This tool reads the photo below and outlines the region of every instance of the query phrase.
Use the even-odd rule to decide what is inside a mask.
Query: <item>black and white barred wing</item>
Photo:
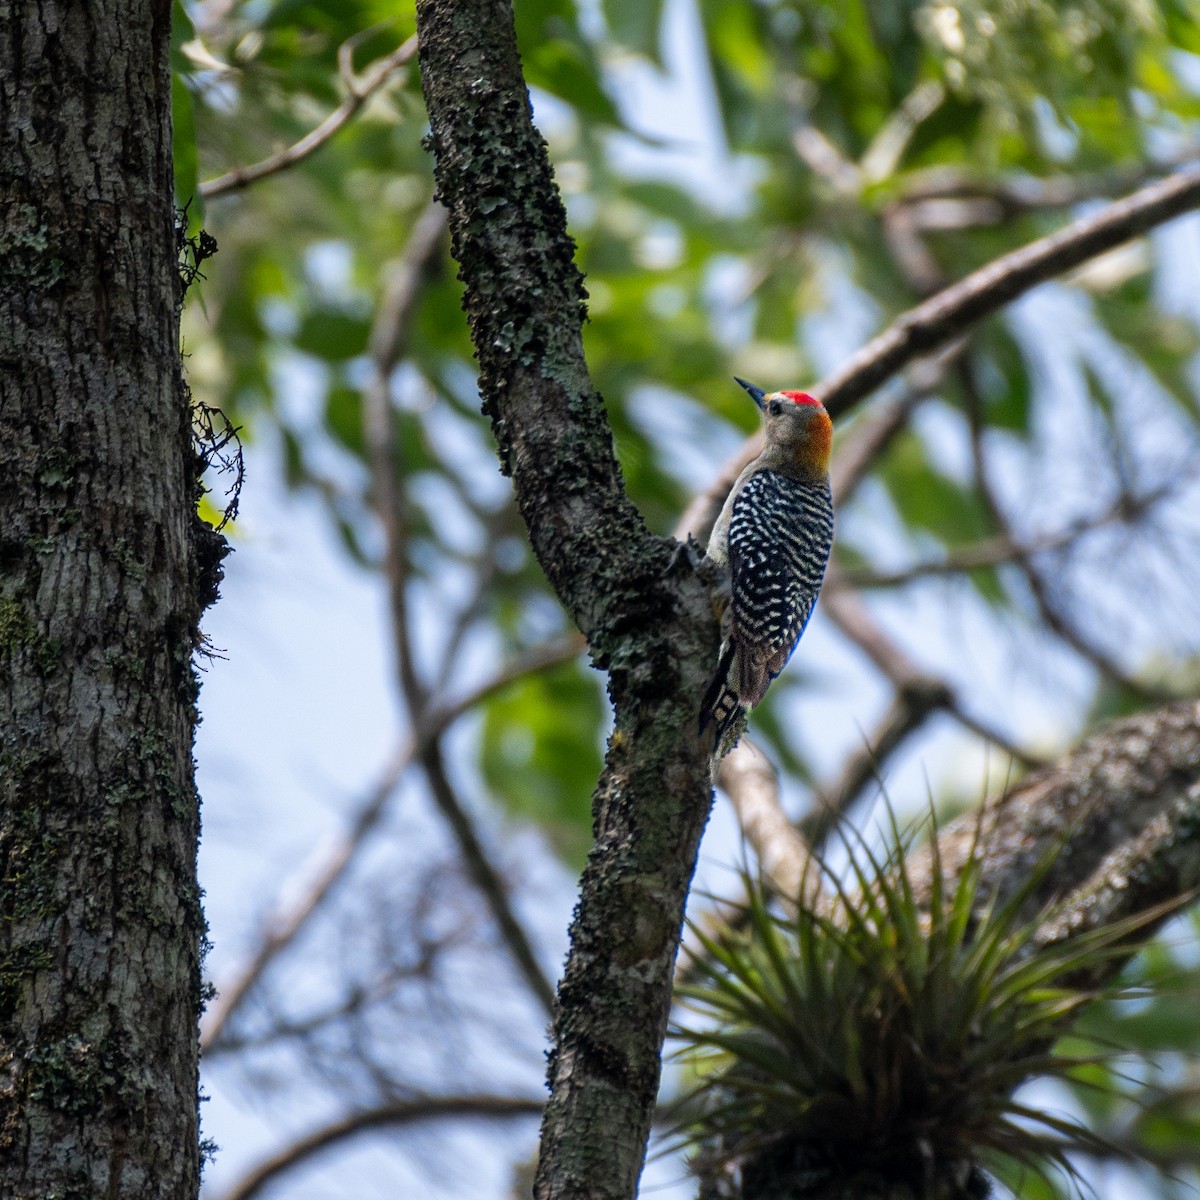
[[[732,590],[732,618],[731,641],[735,650],[731,683],[744,705],[758,704],[772,679],[783,669],[809,619],[819,594],[832,543],[833,513],[828,485],[802,483],[770,470],[758,473],[746,482],[732,509],[729,537],[729,555]]]

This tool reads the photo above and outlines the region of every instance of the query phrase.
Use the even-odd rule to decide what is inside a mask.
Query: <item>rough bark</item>
[[[211,598],[216,584],[194,567],[196,466],[178,351],[179,278],[173,221],[169,54],[171,0],[44,0],[0,9],[0,1197],[184,1199],[198,1192],[197,1039],[203,925],[195,869],[198,817],[191,754],[196,686],[191,665],[202,590]]]
[[[1052,901],[1064,903],[1046,930],[1046,936],[1069,937],[1170,903],[1200,886],[1200,702],[1189,699],[1133,715],[1094,734],[1060,762],[1033,772],[1014,787],[985,806],[982,815],[968,814],[943,831],[938,841],[945,873],[956,876],[977,841],[981,852],[983,891],[1007,895],[1050,861],[1029,901],[1030,917]],[[924,858],[913,865],[918,880],[927,868]]]
[[[440,198],[446,206],[480,373],[480,391],[536,555],[567,610],[588,638],[594,662],[608,671],[616,725],[594,801],[596,843],[584,873],[565,977],[560,985],[547,1107],[535,1193],[539,1198],[625,1198],[635,1193],[656,1097],[674,965],[686,896],[711,799],[708,754],[698,735],[696,708],[719,644],[710,584],[691,554],[648,534],[623,489],[603,406],[588,377],[580,340],[585,296],[543,141],[534,128],[515,43],[510,5],[502,0],[428,0],[417,5],[420,58]]]

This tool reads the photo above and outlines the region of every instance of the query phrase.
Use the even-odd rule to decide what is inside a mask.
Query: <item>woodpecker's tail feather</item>
[[[723,649],[713,678],[702,701],[699,720],[699,729],[702,734],[709,724],[715,722],[717,727],[716,742],[719,746],[730,728],[744,709],[737,694],[729,685],[729,678],[735,652],[734,642],[729,641]]]
[[[733,685],[742,704],[748,708],[753,708],[761,702],[769,686],[780,668],[772,670],[774,655],[756,649],[743,647],[735,660],[731,674],[735,676]]]

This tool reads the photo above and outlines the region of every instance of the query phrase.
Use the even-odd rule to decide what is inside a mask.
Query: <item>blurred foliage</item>
[[[875,0],[617,0],[517,0],[518,33],[537,120],[548,138],[591,294],[585,341],[594,381],[606,400],[629,490],[654,530],[669,533],[687,501],[755,425],[755,412],[728,377],[735,372],[770,386],[798,386],[824,372],[924,294],[1155,175],[1189,155],[1200,110],[1200,4],[1195,0],[1082,0],[888,4]],[[175,7],[175,116],[178,196],[219,240],[221,253],[185,317],[191,381],[198,400],[223,407],[259,454],[276,453],[288,485],[320,494],[351,555],[371,567],[380,559],[362,411],[371,331],[388,273],[433,191],[416,61],[396,72],[337,135],[301,163],[245,189],[199,203],[196,182],[268,157],[312,131],[346,96],[345,57],[358,75],[414,33],[413,12],[383,0],[209,0]],[[1138,254],[1114,255],[1048,290],[1063,320],[1012,313],[990,321],[971,339],[969,371],[950,367],[932,404],[895,439],[839,518],[837,561],[860,568],[940,559],[995,535],[998,503],[1015,535],[1035,541],[1076,525],[1079,541],[1037,558],[1103,649],[1134,675],[1156,662],[1173,672],[1198,643],[1193,546],[1156,538],[1139,497],[1182,480],[1196,435],[1198,307],[1158,236]],[[407,488],[413,600],[445,636],[422,666],[437,695],[472,685],[470,645],[496,661],[564,631],[564,620],[525,544],[479,412],[455,269],[444,246],[427,271],[391,388],[401,436],[394,467]],[[554,847],[574,864],[591,836],[588,802],[603,742],[601,681],[581,660],[501,692],[485,705],[473,766],[482,792],[506,814],[544,826]],[[775,689],[755,727],[775,759],[801,784],[817,777],[813,724],[782,718],[783,705],[826,681],[800,654],[791,687]],[[1026,576],[1004,563],[972,569],[968,586],[1003,630],[1028,629],[1038,621]],[[1144,1141],[1200,1136],[1196,1107],[1181,1103],[1129,1128]],[[1165,1001],[1155,1020],[1191,1045],[1200,1017]],[[1113,685],[1097,674],[1094,712],[1113,711]],[[1137,573],[1144,595],[1096,587]],[[978,477],[984,455],[1000,460],[994,480]]]

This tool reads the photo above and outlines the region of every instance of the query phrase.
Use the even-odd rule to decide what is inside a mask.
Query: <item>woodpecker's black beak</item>
[[[734,378],[737,383],[748,392],[760,410],[764,410],[764,406],[765,392],[760,388],[755,386],[740,378],[735,376]]]

